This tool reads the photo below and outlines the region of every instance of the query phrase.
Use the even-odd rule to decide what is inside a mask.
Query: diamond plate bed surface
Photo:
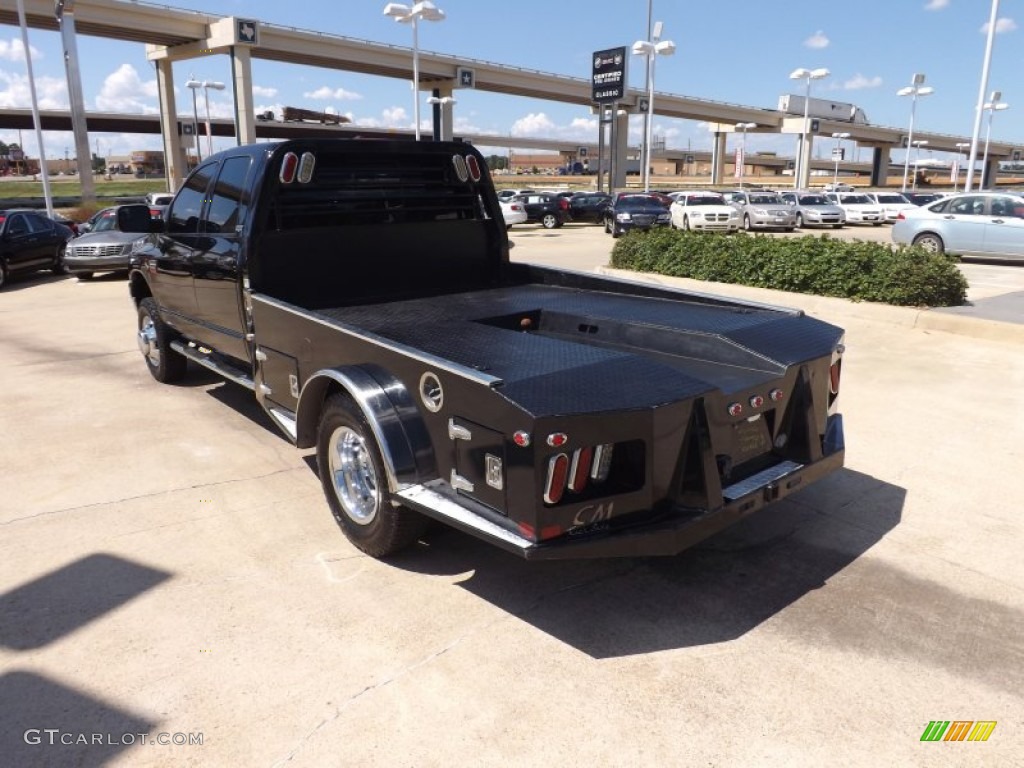
[[[516,331],[481,322],[490,318],[535,312],[553,312],[580,317],[599,326],[603,321],[721,337],[784,367],[828,354],[841,331],[825,323],[780,311],[759,308],[708,306],[692,301],[633,296],[550,286],[528,285],[381,304],[316,310],[320,315],[501,378],[501,392],[536,415],[620,410],[624,407],[645,408],[693,397],[718,388],[729,390],[749,386],[771,374],[680,357],[673,359],[603,346],[581,334],[579,339],[553,338],[540,333]]]

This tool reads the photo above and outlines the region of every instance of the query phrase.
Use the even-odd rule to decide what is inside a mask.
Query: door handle
[[[953,215],[945,215],[944,218],[948,220],[954,220],[956,217]]]
[[[994,219],[993,218],[992,223],[999,224],[1003,224],[1006,222],[1002,219]]]

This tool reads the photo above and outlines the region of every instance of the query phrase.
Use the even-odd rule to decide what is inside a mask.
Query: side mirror
[[[137,204],[139,205],[124,205],[119,207],[117,211],[118,229],[123,232],[136,233],[147,233],[151,231],[151,224],[152,218],[148,205]]]

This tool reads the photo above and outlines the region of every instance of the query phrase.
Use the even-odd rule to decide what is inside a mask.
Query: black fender
[[[429,435],[413,397],[403,383],[380,367],[369,366],[347,366],[318,370],[303,385],[296,411],[296,445],[300,448],[310,448],[316,446],[319,421],[325,399],[334,391],[342,391],[349,395],[365,417],[379,446],[387,474],[391,492],[397,492],[409,486],[437,478],[437,465]]]

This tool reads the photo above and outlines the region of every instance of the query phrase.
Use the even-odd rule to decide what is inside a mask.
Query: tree
[[[93,172],[104,172],[106,168],[106,160],[93,152],[91,163]]]

